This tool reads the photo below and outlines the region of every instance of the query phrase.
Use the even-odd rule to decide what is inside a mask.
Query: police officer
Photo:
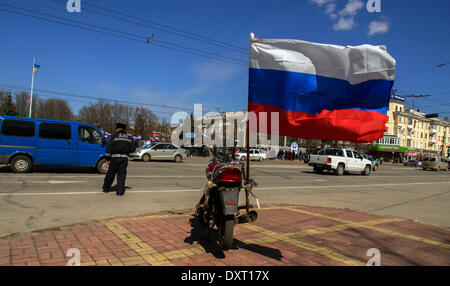
[[[109,168],[104,180],[103,188],[103,192],[108,193],[117,173],[117,196],[123,196],[125,192],[125,187],[126,171],[128,164],[128,154],[135,152],[136,149],[131,137],[125,132],[126,126],[125,124],[117,123],[116,126],[116,132],[111,136],[107,146],[106,153],[106,159],[109,164]]]

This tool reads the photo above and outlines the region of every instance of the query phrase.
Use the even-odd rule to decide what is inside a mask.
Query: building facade
[[[447,117],[444,121],[438,118],[427,118],[426,114],[417,110],[405,108],[405,99],[397,96],[393,96],[390,101],[385,136],[379,140],[373,143],[368,145],[368,152],[377,157],[382,157],[386,161],[397,163],[413,159],[423,159],[424,157],[437,156],[449,157],[450,139],[450,122]]]

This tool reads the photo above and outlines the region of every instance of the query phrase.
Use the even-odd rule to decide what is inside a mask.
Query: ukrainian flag
[[[36,73],[40,67],[40,65],[34,64],[34,67],[33,72],[35,72]]]

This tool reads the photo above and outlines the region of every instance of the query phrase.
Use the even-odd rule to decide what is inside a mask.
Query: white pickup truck
[[[362,157],[362,155],[355,151],[347,149],[324,149],[326,150],[313,151],[310,155],[309,165],[313,167],[316,173],[321,173],[326,170],[329,171],[334,171],[336,175],[340,176],[347,172],[357,172],[362,174],[366,176],[370,176],[372,169],[372,162]]]

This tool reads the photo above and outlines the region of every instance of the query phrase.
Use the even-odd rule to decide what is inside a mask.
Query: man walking
[[[104,180],[103,188],[103,192],[108,193],[117,173],[117,196],[123,196],[125,192],[125,187],[126,171],[128,164],[128,155],[136,151],[135,145],[132,141],[132,138],[125,133],[126,126],[125,124],[117,123],[116,126],[116,132],[111,136],[107,146],[106,153],[106,159],[109,164],[109,168]]]

